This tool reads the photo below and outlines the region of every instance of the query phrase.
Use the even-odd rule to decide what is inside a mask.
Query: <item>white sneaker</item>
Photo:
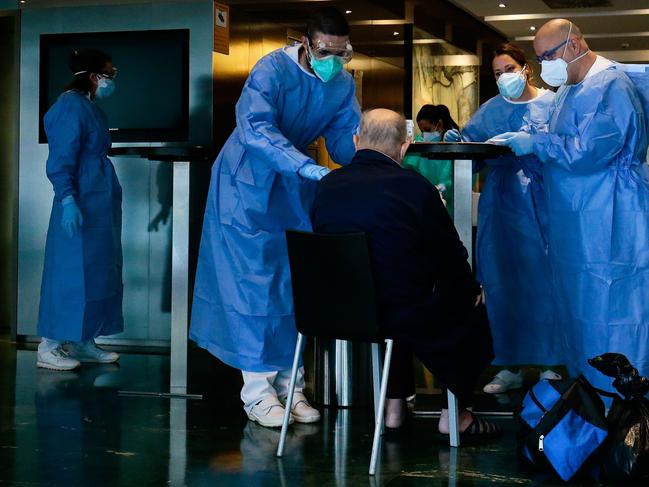
[[[258,423],[262,426],[271,428],[282,427],[285,410],[285,408],[275,396],[269,396],[255,405],[248,414],[249,419]],[[289,418],[289,425],[294,422],[292,415]]]
[[[72,370],[80,366],[80,361],[70,357],[68,353],[60,346],[52,350],[37,354],[37,367],[53,370],[64,371]]]
[[[508,370],[504,369],[497,374],[491,382],[484,386],[483,391],[490,394],[500,394],[513,389],[522,388],[522,374],[520,371],[515,374]]]
[[[118,361],[120,357],[118,353],[103,350],[96,345],[93,339],[84,342],[70,343],[65,346],[70,356],[81,362],[92,363],[112,363]]]
[[[539,378],[541,380],[562,380],[562,376],[559,374],[549,369],[546,370],[540,373]]]
[[[295,391],[293,399],[293,406],[291,411],[292,415],[296,422],[305,424],[318,422],[321,418],[319,411],[310,405],[305,395],[301,392]]]

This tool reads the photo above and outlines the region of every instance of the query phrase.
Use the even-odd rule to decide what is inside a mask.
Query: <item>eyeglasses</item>
[[[537,61],[540,63],[545,60],[545,61],[549,61],[553,59],[554,59],[554,55],[558,49],[559,49],[565,45],[569,42],[570,38],[569,38],[564,41],[558,45],[551,49],[547,50],[539,56],[536,56]]]
[[[118,73],[118,69],[115,67],[114,66],[110,72],[99,73],[99,75],[106,79],[114,79],[116,78]]]
[[[336,56],[341,58],[344,63],[348,63],[353,57],[353,50],[352,45],[348,42],[344,45],[336,45],[332,43],[326,43],[323,41],[318,41],[317,44],[311,44],[310,52],[318,59],[321,59],[330,56]]]

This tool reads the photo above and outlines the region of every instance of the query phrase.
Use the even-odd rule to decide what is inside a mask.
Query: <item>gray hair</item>
[[[397,160],[399,159],[401,147],[407,140],[407,135],[406,122],[404,116],[393,111],[385,109],[365,110],[362,114],[358,136],[360,148],[377,150]]]

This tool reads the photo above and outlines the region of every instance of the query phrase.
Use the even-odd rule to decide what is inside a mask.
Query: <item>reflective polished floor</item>
[[[384,438],[380,474],[373,478],[367,476],[372,432],[372,416],[369,409],[343,410],[325,409],[322,423],[313,425],[293,425],[289,434],[284,459],[274,457],[280,431],[263,428],[246,420],[237,397],[239,385],[238,374],[201,356],[192,360],[193,388],[205,393],[203,401],[120,395],[118,390],[141,390],[164,391],[168,384],[168,356],[123,353],[120,365],[89,365],[76,372],[55,372],[35,368],[35,350],[23,350],[0,338],[0,485],[75,486],[118,485],[303,486],[494,486],[551,485],[523,470],[516,459],[516,420],[502,417],[494,419],[506,430],[503,438],[482,444],[465,444],[458,450],[448,448],[447,440],[436,436],[436,418],[416,416],[407,429],[397,435],[389,434]]]

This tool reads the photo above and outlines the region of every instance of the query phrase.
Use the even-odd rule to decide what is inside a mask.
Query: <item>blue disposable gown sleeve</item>
[[[244,87],[235,109],[237,125],[241,134],[246,151],[253,157],[267,162],[273,170],[279,173],[297,175],[297,171],[307,163],[315,163],[312,159],[300,151],[283,135],[278,126],[276,108],[274,101],[278,95],[279,86],[281,82],[275,70],[270,73],[268,69],[258,64],[252,71]]]
[[[585,174],[600,171],[611,163],[624,147],[629,134],[644,130],[642,118],[637,112],[633,100],[632,88],[624,83],[614,82],[606,90],[595,111],[588,113],[590,107],[577,105],[573,108],[582,114],[575,133],[565,134],[551,133],[534,135],[534,152],[544,164],[550,161],[572,172]]]
[[[78,158],[82,136],[82,107],[76,95],[64,94],[56,103],[45,116],[44,123],[48,140],[49,152],[46,167],[47,176],[53,186],[56,200],[61,200],[67,196],[76,194],[76,176],[78,168]]]
[[[484,105],[478,109],[478,110],[461,131],[462,139],[463,142],[484,142],[489,138],[486,133],[482,130],[481,125],[482,127],[481,121],[485,111]],[[477,173],[483,170],[487,165],[484,160],[480,159],[481,160],[474,160],[472,166],[473,173]]]
[[[360,110],[355,93],[355,85],[350,81],[350,90],[345,100],[337,112],[334,119],[326,128],[324,134],[327,149],[333,160],[338,164],[345,165],[351,161],[355,154],[355,147],[353,141],[353,136],[356,132],[360,122]]]

